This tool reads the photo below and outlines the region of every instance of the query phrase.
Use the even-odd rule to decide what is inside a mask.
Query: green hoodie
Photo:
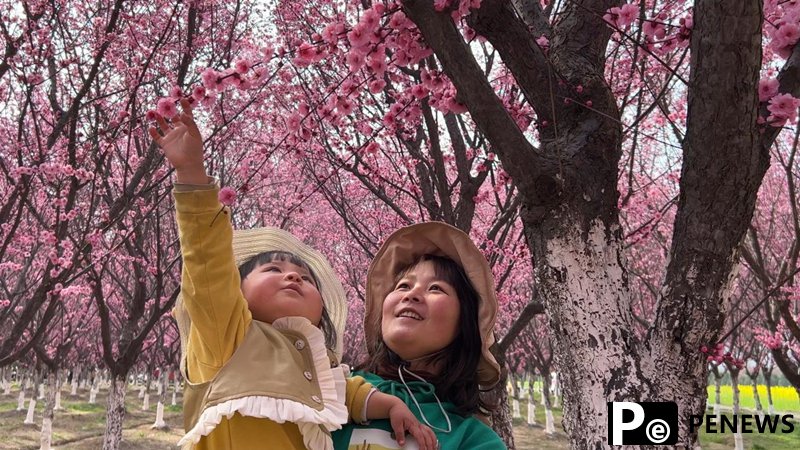
[[[434,388],[431,384],[419,381],[406,381],[419,405],[418,409],[402,382],[390,380],[386,380],[372,373],[357,372],[352,375],[359,375],[381,392],[396,396],[405,402],[421,423],[425,424],[419,409],[421,409],[439,441],[441,450],[505,450],[506,446],[493,430],[478,419],[471,417],[464,417],[458,414],[454,405],[448,402],[442,402],[441,405],[448,414],[452,427],[449,433],[442,431],[447,429],[447,423],[434,396]],[[347,424],[341,430],[333,432],[332,436],[335,450],[394,450],[400,448],[391,433],[391,427],[388,419],[371,420],[367,425]],[[407,435],[405,449],[417,449],[416,443],[411,435]]]

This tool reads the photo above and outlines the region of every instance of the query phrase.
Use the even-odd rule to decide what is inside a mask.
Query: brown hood
[[[448,257],[464,268],[466,274],[480,296],[479,312],[479,324],[482,341],[482,356],[478,368],[478,379],[482,386],[494,386],[499,379],[500,367],[489,350],[495,341],[493,334],[497,309],[497,303],[492,272],[485,258],[467,234],[456,228],[441,222],[426,222],[402,228],[390,235],[372,261],[367,276],[365,324],[365,334],[368,351],[373,351],[375,342],[380,338],[382,304],[388,293],[393,290],[395,277],[397,273],[423,255],[428,254]]]

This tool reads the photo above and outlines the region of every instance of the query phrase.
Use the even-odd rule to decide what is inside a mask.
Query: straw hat
[[[264,252],[273,251],[283,251],[292,253],[307,263],[313,272],[319,284],[319,290],[330,318],[334,326],[337,339],[334,352],[340,361],[342,356],[342,350],[343,332],[347,314],[346,297],[343,287],[331,266],[323,255],[302,242],[289,232],[278,228],[265,227],[256,229],[238,230],[233,231],[233,251],[235,263],[237,267],[252,257]],[[180,329],[182,352],[185,352],[188,338],[190,319],[179,295],[175,308],[175,316]],[[183,366],[185,359],[182,354],[181,365]]]
[[[367,276],[365,326],[367,347],[371,352],[374,344],[380,338],[382,306],[387,294],[393,290],[396,274],[423,255],[428,254],[450,258],[463,268],[470,281],[480,296],[479,313],[479,327],[482,341],[481,358],[478,368],[478,378],[481,385],[492,386],[496,384],[500,375],[500,367],[489,349],[495,342],[493,331],[497,309],[497,303],[492,272],[485,258],[467,234],[456,228],[441,222],[426,222],[402,228],[390,235],[372,261]]]

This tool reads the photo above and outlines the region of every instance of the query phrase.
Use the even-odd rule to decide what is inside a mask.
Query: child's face
[[[319,325],[322,316],[323,304],[320,293],[308,270],[287,261],[276,260],[256,267],[242,280],[241,289],[254,319],[269,323],[281,317],[294,316],[305,317],[315,325]]]
[[[387,346],[404,360],[410,360],[431,354],[442,349],[451,343],[456,337],[460,316],[459,299],[452,285],[436,277],[433,261],[423,261],[402,277],[384,300],[382,311],[382,337]]]

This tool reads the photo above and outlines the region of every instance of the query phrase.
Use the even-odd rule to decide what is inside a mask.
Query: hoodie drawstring
[[[419,411],[424,422],[431,428],[437,431],[448,433],[452,432],[452,426],[449,417],[435,393],[435,389],[433,390],[433,394],[441,412],[445,419],[447,424],[447,429],[438,428],[429,422],[409,387],[406,383],[403,377],[403,370],[420,381],[430,384],[425,379],[409,370],[402,364],[398,366],[398,374],[401,381]]]

